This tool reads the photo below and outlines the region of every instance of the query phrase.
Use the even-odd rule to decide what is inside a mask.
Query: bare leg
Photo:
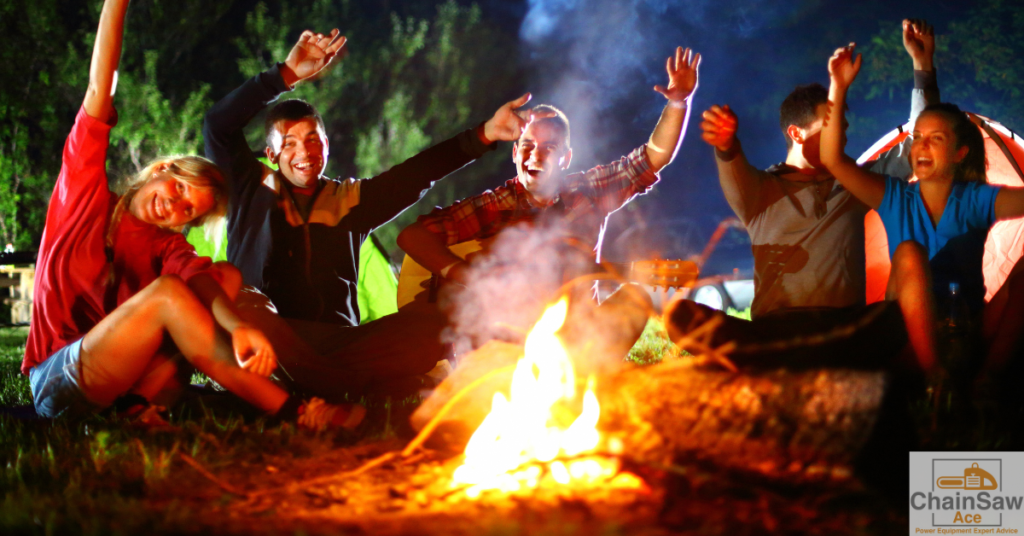
[[[155,404],[166,406],[173,404],[180,396],[195,369],[174,350],[176,354],[172,355],[163,350],[153,357],[148,368],[144,373],[142,378],[130,388],[131,393],[138,395]]]
[[[165,337],[163,346],[153,358],[146,372],[130,391],[156,404],[168,406],[174,403],[180,396],[195,370],[179,353],[177,347]],[[228,262],[217,262],[213,267],[219,276],[223,290],[232,301],[236,300],[242,285],[241,272]],[[215,339],[219,345],[231,345],[222,333]]]
[[[221,286],[226,294],[232,302],[236,301],[243,284],[241,273],[235,266],[230,263],[225,261],[214,263],[213,268],[219,273],[221,280]]]
[[[918,366],[926,373],[932,369],[936,360],[936,317],[930,270],[927,252],[921,245],[913,241],[906,241],[899,244],[892,258],[892,265],[886,293],[886,300],[897,300],[902,311],[910,343],[916,356]]]
[[[165,276],[158,279],[116,309],[85,335],[82,347],[82,387],[87,398],[101,405],[109,405],[118,396],[128,391],[152,369],[152,363],[164,339],[164,333],[168,333],[186,360],[230,391],[268,413],[275,413],[289,396],[269,380],[241,369],[235,362],[230,350],[223,344],[217,344],[217,330],[212,316],[183,281],[173,276]]]
[[[1007,366],[1011,358],[1020,346],[1022,329],[1024,325],[1024,262],[1018,261],[1003,285],[985,308],[983,318],[983,334],[989,349],[982,374],[986,375],[997,374]]]

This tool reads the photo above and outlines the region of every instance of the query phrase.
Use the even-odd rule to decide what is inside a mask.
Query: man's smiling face
[[[557,196],[570,163],[572,153],[566,142],[566,134],[561,126],[551,121],[539,120],[529,123],[513,148],[513,159],[516,165],[519,180],[526,190],[539,199],[550,200]]]
[[[266,153],[269,160],[278,166],[280,173],[295,186],[302,188],[309,188],[314,186],[322,173],[328,158],[328,141],[314,118],[305,118],[297,120],[282,120],[276,123],[275,128],[276,133],[273,137],[273,146],[267,148]]]

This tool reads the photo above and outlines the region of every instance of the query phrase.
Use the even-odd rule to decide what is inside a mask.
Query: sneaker
[[[297,422],[299,427],[319,432],[329,427],[351,430],[357,427],[363,420],[367,410],[359,404],[329,404],[319,398],[313,398],[298,408],[298,418]]]

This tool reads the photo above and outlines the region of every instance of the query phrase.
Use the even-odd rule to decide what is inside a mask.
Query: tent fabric
[[[360,311],[360,324],[397,312],[397,280],[391,267],[386,251],[374,235],[370,234],[361,246],[357,286],[357,300]],[[215,261],[226,261],[227,241],[227,230],[225,224],[218,231],[221,235],[219,245],[206,237],[202,229],[196,227],[190,230],[186,240],[196,248],[198,255],[211,257]],[[260,152],[255,152],[257,159],[270,169],[278,169]]]
[[[996,222],[989,233],[983,258],[983,272],[986,288],[986,300],[990,300],[999,289],[1024,251],[1024,218]],[[1020,169],[1024,169],[1024,140],[1006,127],[985,117],[972,114],[974,121],[989,128],[980,128],[984,139],[988,166],[987,176],[989,184],[1020,187],[1024,186],[1024,181],[1007,156],[1007,151]],[[865,217],[866,291],[867,304],[884,299],[890,268],[888,253],[888,244],[884,228],[877,212],[872,210]],[[888,133],[857,159],[859,163],[871,160],[903,141],[912,131],[913,125],[907,123]],[[999,137],[1006,151],[992,138],[993,134]]]
[[[357,298],[362,324],[397,311],[397,280],[392,269],[387,255],[375,236],[371,234],[363,243],[360,250],[360,260],[359,277],[357,283]],[[196,248],[198,255],[211,257],[215,261],[226,261],[227,240],[226,227],[219,230],[222,234],[219,249],[214,241],[208,239],[201,228],[192,228],[187,236],[187,240]]]
[[[210,240],[205,234],[203,229],[198,227],[190,229],[187,235],[187,241],[196,248],[197,255],[209,257],[215,262],[226,261],[227,241],[226,224],[223,228],[218,230],[222,234],[218,245],[215,240]]]
[[[398,283],[387,254],[375,235],[370,234],[360,247],[360,263],[357,286],[357,299],[361,317],[360,323],[363,324],[390,314],[397,312],[397,293]]]

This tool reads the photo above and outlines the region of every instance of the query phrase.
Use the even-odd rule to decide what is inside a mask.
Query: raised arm
[[[912,99],[910,122],[914,122],[916,118],[928,104],[937,104],[940,100],[938,88],[935,82],[934,55],[935,47],[935,38],[933,28],[926,21],[919,19],[905,19],[903,23],[903,44],[908,54],[911,58],[914,71],[915,89]]]
[[[688,48],[677,47],[675,55],[667,59],[666,66],[669,81],[667,86],[655,86],[654,90],[663,95],[668,101],[648,143],[646,151],[654,172],[658,172],[673,161],[678,151],[689,116],[689,107],[692,96],[698,85],[698,69],[701,57],[699,53],[694,53]]]
[[[356,220],[362,222],[361,227],[370,230],[389,221],[418,201],[435,182],[454,172],[493,149],[498,141],[512,141],[517,140],[530,120],[552,117],[553,113],[535,114],[521,109],[532,97],[528,93],[501,106],[489,120],[475,129],[470,129],[425,150],[373,178],[361,181],[360,202],[349,214]]]
[[[738,118],[728,105],[714,105],[702,114],[702,139],[715,149],[716,161],[719,173],[720,186],[727,201],[738,217],[746,224],[750,221],[756,212],[761,186],[765,173],[753,167],[746,159],[736,135],[738,128]]]
[[[206,114],[203,129],[206,156],[212,160],[228,174],[234,205],[246,205],[236,197],[262,179],[262,165],[254,155],[245,138],[243,130],[249,122],[272,102],[300,81],[315,76],[342,54],[346,39],[336,28],[326,36],[307,30],[303,32],[283,63],[277,65],[247,81],[215,104]]]
[[[918,19],[905,19],[903,23],[903,44],[912,61],[914,86],[911,96],[910,114],[908,121],[912,126],[915,122],[918,116],[928,105],[940,103],[940,95],[934,67],[935,36],[932,28],[926,21]],[[904,141],[882,154],[875,161],[865,164],[871,171],[900,178],[908,178],[913,172],[908,157],[913,138],[908,136]]]
[[[83,103],[87,114],[105,123],[109,121],[113,113],[112,97],[116,86],[117,71],[122,47],[125,17],[129,2],[128,0],[106,0],[103,5],[91,60],[89,84]]]
[[[863,58],[859,55],[854,55],[856,45],[852,43],[848,47],[838,48],[829,61],[829,70],[831,81],[829,93],[829,111],[821,132],[820,149],[821,162],[838,181],[856,197],[873,209],[877,209],[883,200],[885,192],[884,176],[860,168],[853,159],[847,156],[843,151],[845,144],[845,115],[847,91],[860,69]]]

